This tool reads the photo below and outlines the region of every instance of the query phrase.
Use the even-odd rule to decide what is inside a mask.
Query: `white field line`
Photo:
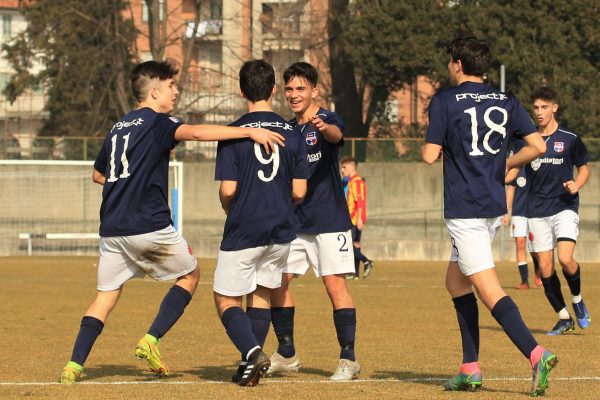
[[[383,379],[359,379],[343,382],[327,380],[292,380],[270,379],[263,379],[262,383],[269,384],[334,384],[377,383],[397,383],[418,382],[445,381],[449,378],[430,377],[430,378]],[[150,384],[165,385],[217,385],[224,384],[231,385],[231,382],[225,381],[179,381],[157,380],[152,380],[148,381],[108,381],[106,382],[84,381],[76,383],[75,385],[146,385]],[[61,385],[58,382],[0,382],[0,386],[42,386]],[[552,377],[551,381],[600,381],[600,376],[581,376],[579,377]],[[532,378],[514,377],[499,377],[495,378],[485,378],[485,381],[530,381]]]

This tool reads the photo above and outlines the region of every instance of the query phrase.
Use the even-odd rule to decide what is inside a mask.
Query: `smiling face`
[[[544,128],[550,124],[554,119],[554,115],[558,109],[558,104],[550,100],[536,99],[533,104],[533,108],[537,124],[542,128]]]
[[[318,96],[318,89],[310,84],[306,79],[299,77],[293,77],[285,86],[285,97],[292,111],[296,114],[302,115],[312,104],[313,100]]]
[[[175,82],[173,78],[171,78],[164,80],[157,79],[153,80],[150,92],[151,97],[155,100],[157,106],[160,112],[166,113],[170,113],[175,107],[177,99],[179,93]]]

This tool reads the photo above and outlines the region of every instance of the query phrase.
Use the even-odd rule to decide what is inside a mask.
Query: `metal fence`
[[[38,137],[21,145],[16,139],[6,139],[0,140],[0,159],[43,160],[94,160],[103,143],[103,138],[99,137]],[[420,149],[424,140],[420,138],[344,138],[344,145],[341,150],[341,156],[352,155],[361,161],[374,162],[407,162],[420,161]],[[173,151],[173,159],[186,162],[194,162],[213,161],[216,156],[216,142],[185,142],[176,147]],[[592,161],[600,161],[600,138],[584,138]]]

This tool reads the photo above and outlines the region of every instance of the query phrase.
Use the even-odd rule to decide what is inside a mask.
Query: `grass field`
[[[82,314],[94,295],[96,280],[96,258],[70,257],[0,258],[0,347],[2,358],[0,373],[0,398],[141,399],[218,399],[229,398],[252,399],[456,399],[460,398],[503,399],[525,398],[530,386],[530,367],[480,302],[481,347],[480,361],[484,375],[484,388],[478,393],[449,393],[442,390],[440,384],[457,371],[461,358],[460,339],[453,306],[444,287],[445,264],[417,262],[377,262],[372,275],[366,280],[348,282],[357,305],[358,325],[356,349],[362,368],[361,379],[348,383],[332,383],[327,380],[336,366],[339,350],[332,321],[331,307],[321,281],[311,276],[296,280],[292,286],[296,302],[296,346],[304,366],[298,374],[263,379],[256,388],[241,388],[228,382],[237,362],[238,354],[228,339],[214,309],[211,284],[215,260],[200,260],[202,279],[195,296],[182,318],[161,342],[161,351],[173,374],[159,381],[145,371],[146,365],[133,357],[134,346],[150,325],[162,298],[171,284],[144,279],[129,282],[117,307],[110,317],[87,362],[86,377],[81,383],[67,387],[56,384],[62,368],[69,358]],[[516,266],[501,264],[498,269],[507,293],[513,297],[528,325],[540,343],[556,352],[561,360],[552,375],[546,398],[583,400],[600,398],[600,328],[596,319],[588,330],[560,337],[550,337],[543,334],[557,321],[540,288],[520,292],[513,288],[518,276]],[[582,266],[583,294],[593,317],[600,315],[600,264]],[[268,354],[276,349],[276,340],[271,330],[264,349]],[[563,282],[564,298],[571,299]]]

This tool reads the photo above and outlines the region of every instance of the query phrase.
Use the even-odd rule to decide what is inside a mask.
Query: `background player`
[[[426,164],[433,164],[443,151],[444,175],[444,214],[451,239],[452,252],[446,275],[446,285],[456,309],[463,347],[463,361],[458,374],[443,385],[446,390],[473,390],[482,386],[482,376],[478,361],[479,354],[479,332],[478,309],[473,286],[484,304],[522,354],[530,360],[533,371],[531,394],[535,396],[542,395],[547,387],[549,373],[557,361],[556,355],[538,345],[523,320],[516,305],[502,289],[495,269],[491,243],[502,218],[506,213],[506,201],[504,189],[504,178],[507,168],[517,167],[532,160],[544,151],[545,145],[520,102],[512,95],[502,93],[483,83],[482,77],[492,63],[492,57],[487,43],[470,36],[455,38],[446,49],[450,57],[448,67],[451,83],[456,87],[436,94],[431,101],[429,111],[429,123],[422,155]],[[524,138],[525,147],[506,160],[507,147],[513,134]]]
[[[566,308],[559,279],[554,268],[554,247],[557,247],[558,259],[572,295],[572,304],[578,324],[583,330],[590,325],[591,318],[581,295],[580,265],[573,257],[578,234],[578,219],[579,192],[589,178],[588,155],[587,150],[579,136],[560,127],[555,117],[559,107],[555,92],[544,86],[532,93],[531,98],[535,115],[541,133],[548,146],[545,153],[525,167],[527,178],[531,186],[528,196],[527,209],[531,244],[538,257],[545,294],[554,310],[558,313],[559,321],[547,334],[558,335],[574,330],[574,322]],[[573,167],[577,168],[577,177],[573,179]]]
[[[355,357],[354,346],[356,327],[356,312],[352,298],[347,288],[345,274],[354,272],[350,218],[343,193],[338,162],[338,148],[343,142],[344,124],[337,114],[319,107],[315,101],[318,95],[318,73],[312,65],[299,61],[290,66],[284,73],[285,97],[296,118],[291,122],[298,127],[307,149],[310,175],[306,197],[295,211],[299,221],[298,238],[293,241],[284,271],[281,288],[274,290],[272,298],[272,323],[279,342],[278,351],[272,355],[270,373],[296,371],[300,368],[300,362],[296,354],[293,340],[294,304],[289,285],[294,276],[305,274],[311,265],[316,276],[322,278],[333,307],[333,318],[340,347],[340,360],[331,380],[350,380],[358,377],[360,366]]]
[[[352,224],[351,230],[353,243],[355,271],[355,274],[349,274],[348,276],[358,280],[360,273],[360,262],[362,261],[364,265],[364,273],[363,278],[367,278],[370,274],[374,263],[366,257],[362,252],[360,243],[362,231],[366,222],[367,216],[367,190],[365,180],[358,174],[357,163],[356,159],[351,156],[345,156],[340,161],[342,168],[342,175],[349,180],[344,190],[346,194],[347,204]]]
[[[524,167],[518,169],[515,179],[506,178],[510,180],[506,187],[507,208],[510,214],[510,236],[515,239],[516,257],[520,279],[520,283],[515,287],[518,289],[529,289],[527,254],[528,226],[526,214],[526,207],[528,187]],[[542,285],[539,269],[539,265],[536,257],[533,253],[531,254],[534,266],[535,282],[536,287]],[[513,150],[518,151],[523,145],[522,140],[516,140]]]
[[[282,144],[283,136],[267,130],[203,125],[187,125],[168,115],[173,109],[179,92],[173,78],[179,72],[168,63],[149,61],[136,66],[131,73],[131,87],[139,103],[137,108],[126,115],[111,129],[94,164],[93,181],[104,186],[100,214],[100,257],[98,269],[97,295],[83,316],[71,358],[62,371],[60,382],[68,385],[81,378],[84,364],[96,339],[102,331],[107,318],[119,299],[125,282],[137,276],[149,275],[158,280],[177,280],[163,300],[157,315],[148,332],[138,343],[135,352],[136,357],[146,359],[152,371],[161,375],[168,375],[169,369],[161,359],[158,342],[182,315],[195,290],[199,277],[196,259],[187,243],[172,225],[168,203],[168,170],[170,151],[179,141],[190,140],[204,141],[250,137],[264,145],[276,147],[272,141]]]
[[[242,386],[254,386],[269,367],[269,358],[262,351],[271,321],[270,301],[271,290],[280,286],[282,269],[289,253],[290,243],[296,236],[293,224],[293,203],[301,201],[306,192],[308,169],[305,147],[299,135],[290,124],[272,111],[271,100],[275,90],[275,75],[272,66],[262,60],[245,62],[239,73],[241,93],[247,101],[249,112],[231,125],[243,127],[264,126],[286,137],[286,147],[275,151],[267,158],[258,145],[248,140],[219,142],[216,165],[215,179],[221,181],[219,195],[223,208],[227,214],[214,280],[214,296],[219,316],[230,338],[242,355],[242,363],[232,380]],[[243,295],[248,295],[246,313],[241,308]]]

